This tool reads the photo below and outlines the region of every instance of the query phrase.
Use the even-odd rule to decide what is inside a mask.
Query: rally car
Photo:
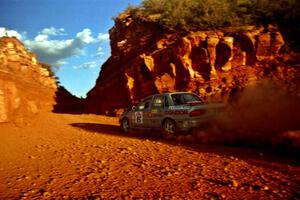
[[[219,112],[219,111],[224,105],[220,103],[206,104],[196,94],[185,92],[176,92],[170,93],[156,94],[145,98],[136,106],[135,106],[130,110],[121,114],[119,120],[122,130],[127,133],[132,129],[153,129],[162,130],[163,135],[166,137],[185,131],[189,131],[193,128],[198,127],[206,123],[215,117]]]

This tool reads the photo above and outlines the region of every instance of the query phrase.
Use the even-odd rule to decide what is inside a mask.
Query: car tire
[[[162,126],[162,130],[163,138],[167,138],[165,139],[171,138],[176,136],[176,124],[174,120],[170,119],[165,119]]]
[[[130,127],[130,123],[128,118],[123,118],[121,122],[121,128],[124,133],[129,133],[131,128]]]

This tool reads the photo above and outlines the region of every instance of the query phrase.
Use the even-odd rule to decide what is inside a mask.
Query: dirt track
[[[0,124],[0,199],[42,199],[71,199],[76,198],[83,199],[204,199],[300,199],[300,167],[297,161],[273,155],[267,152],[246,149],[223,147],[203,146],[166,141],[152,136],[128,135],[121,133],[117,124],[117,119],[90,115],[66,115],[46,114],[37,119],[35,123],[22,128],[12,126],[12,124]]]

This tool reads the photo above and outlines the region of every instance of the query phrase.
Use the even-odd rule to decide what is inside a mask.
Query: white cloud
[[[86,62],[78,66],[75,66],[74,69],[83,69],[81,68],[86,69],[96,68],[98,65],[96,61],[88,61],[90,62]]]
[[[68,62],[64,60],[58,60],[57,62],[56,60],[57,66],[60,66],[68,64]]]
[[[103,56],[104,54],[103,48],[102,47],[98,47],[97,51],[96,56]]]
[[[6,36],[11,37],[15,37],[19,39],[20,39],[22,38],[21,33],[20,35],[17,31],[13,30],[7,30],[6,28],[2,27],[0,27],[0,37]]]
[[[75,38],[76,39],[60,40],[51,40],[50,41],[48,37],[43,37],[42,35],[38,35],[34,40],[25,40],[24,43],[30,50],[34,52],[38,55],[38,59],[43,62],[48,63],[54,66],[59,66],[64,63],[63,62],[64,59],[80,53],[82,50],[84,46],[83,42]]]
[[[66,64],[66,59],[75,56],[85,56],[85,47],[92,45],[98,44],[104,41],[109,41],[109,35],[106,33],[98,33],[97,37],[93,37],[93,34],[91,29],[86,28],[81,31],[77,33],[75,37],[66,39],[53,39],[59,35],[66,35],[64,28],[57,29],[53,27],[45,28],[39,32],[33,39],[28,39],[26,31],[20,34],[16,31],[12,30],[8,30],[0,27],[0,37],[6,35],[10,36],[14,36],[21,40],[25,45],[28,48],[37,55],[39,61],[47,63],[55,67],[59,67]],[[81,65],[80,68],[89,69],[98,66],[93,60],[92,62],[88,62]],[[102,47],[98,47],[96,54],[98,56],[102,56],[104,53]]]
[[[26,40],[28,38],[27,34],[28,33],[24,31],[24,32],[21,33],[21,39],[19,40]]]
[[[35,37],[34,40],[25,40],[24,43],[29,49],[37,54],[40,61],[45,62],[57,67],[61,66],[65,63],[65,59],[77,55],[83,55],[84,49],[87,45],[96,41],[96,39],[92,37],[92,31],[89,29],[84,29],[80,32],[77,33],[75,38],[62,40],[57,40],[51,39],[47,34],[42,34],[47,29],[43,29],[40,34]]]
[[[97,38],[99,41],[103,41],[104,42],[109,41],[109,34],[107,33],[99,33]]]
[[[58,28],[51,27],[49,28],[44,28],[40,33],[43,35],[63,35],[65,34],[65,30],[62,28],[56,29]]]
[[[83,29],[83,31],[78,33],[77,32],[76,38],[77,38],[86,43],[87,44],[94,42],[95,40],[92,36],[92,31],[89,29]]]
[[[44,41],[48,39],[48,35],[47,35],[39,34],[41,35],[37,35],[34,39],[34,41]]]

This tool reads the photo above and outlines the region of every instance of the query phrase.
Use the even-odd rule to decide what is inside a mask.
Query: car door
[[[149,123],[147,117],[147,113],[149,113],[150,109],[150,107],[151,99],[146,99],[137,105],[133,113],[132,118],[132,123],[134,128],[147,128],[147,126]]]
[[[150,125],[148,125],[152,127],[157,129],[162,127],[161,126],[163,118],[165,107],[165,95],[155,95],[153,99],[150,112],[151,118],[150,120],[149,118]]]

